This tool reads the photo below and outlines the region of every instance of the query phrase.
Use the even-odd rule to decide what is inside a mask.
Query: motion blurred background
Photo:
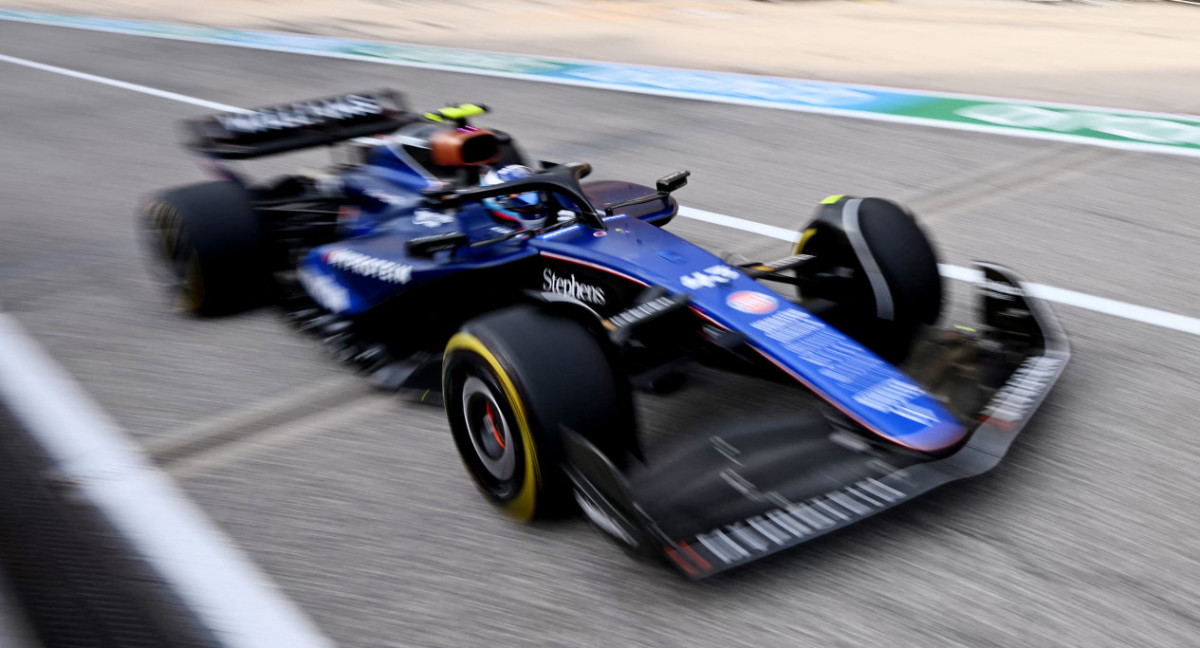
[[[76,381],[135,448],[165,471],[192,503],[245,553],[287,599],[264,603],[264,618],[298,620],[304,640],[341,646],[831,646],[1193,646],[1200,642],[1197,479],[1200,451],[1191,420],[1198,403],[1197,160],[1190,152],[1133,150],[557,85],[0,20],[0,55],[76,72],[76,77],[0,59],[0,131],[6,139],[0,162],[0,311],[28,334],[6,332],[0,360],[10,387],[30,370],[10,349],[31,340]],[[173,316],[148,275],[131,223],[139,199],[156,189],[201,179],[178,145],[178,120],[214,111],[167,94],[235,106],[261,105],[374,87],[397,87],[419,108],[475,100],[494,109],[485,122],[512,132],[537,158],[589,160],[601,175],[648,181],[678,167],[694,171],[683,204],[793,231],[805,220],[813,203],[831,192],[891,196],[915,208],[949,264],[982,258],[1012,265],[1034,281],[1074,294],[1055,304],[1075,343],[1075,358],[1060,386],[1002,467],[849,531],[712,582],[695,584],[630,561],[581,521],[521,528],[493,515],[459,464],[441,411],[379,396],[266,311],[210,322]],[[5,3],[7,9],[419,44],[458,49],[762,75],[1008,98],[1003,103],[1054,102],[1193,117],[1200,113],[1200,8],[1181,2],[970,0],[775,0],[212,0],[202,3],[61,0]],[[97,645],[128,630],[124,602],[86,591],[88,603],[29,623],[21,602],[0,595],[0,646]],[[641,405],[647,435],[661,435],[754,410],[748,391],[710,397],[716,378],[700,375],[696,390]],[[8,526],[0,580],[34,579],[57,569],[14,541],[31,534],[86,554],[88,537]],[[763,235],[682,218],[671,229],[713,250],[778,257],[788,246]],[[36,478],[0,464],[0,497],[34,515],[54,488],[31,495],[16,482]],[[44,603],[73,596],[26,582],[18,592]],[[157,96],[90,82],[81,73],[155,89]],[[18,420],[5,412],[0,427],[13,449]],[[166,645],[178,639],[134,632],[139,645]],[[950,282],[958,313],[967,295],[965,284]],[[285,171],[298,161],[290,158],[260,168]]]

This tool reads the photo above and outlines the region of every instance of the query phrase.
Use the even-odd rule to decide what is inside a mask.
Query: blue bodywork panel
[[[330,311],[354,317],[401,293],[462,272],[526,261],[539,268],[524,288],[578,301],[606,317],[619,305],[608,296],[617,287],[661,286],[673,293],[689,295],[693,313],[719,327],[740,332],[754,351],[872,432],[899,445],[923,452],[942,450],[960,441],[967,431],[937,400],[889,363],[802,308],[786,300],[712,254],[654,225],[673,216],[674,207],[638,211],[639,217],[621,213],[605,218],[606,230],[575,223],[536,236],[436,253],[430,258],[409,256],[405,244],[414,238],[461,231],[472,241],[491,239],[514,230],[492,218],[482,204],[465,205],[453,214],[420,208],[420,192],[438,181],[406,164],[402,154],[384,144],[370,152],[366,164],[342,175],[345,193],[359,207],[341,215],[340,241],[312,249],[299,265],[299,278],[312,297]],[[618,183],[584,183],[584,188],[596,203],[601,186]]]

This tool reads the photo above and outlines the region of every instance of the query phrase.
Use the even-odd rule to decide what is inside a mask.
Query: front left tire
[[[467,323],[447,344],[443,362],[443,395],[450,428],[464,465],[485,497],[508,517],[525,522],[538,518],[557,517],[574,508],[571,484],[562,469],[564,429],[586,437],[619,466],[633,444],[634,412],[629,383],[617,371],[603,343],[577,320],[533,306],[518,306],[479,317]]]

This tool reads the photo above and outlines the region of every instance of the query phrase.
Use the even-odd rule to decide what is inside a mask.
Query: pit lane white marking
[[[678,216],[753,233],[777,239],[796,243],[799,239],[798,230],[779,227],[691,207],[681,206],[678,211]]]
[[[287,599],[279,594],[254,564],[158,469],[150,464],[123,432],[43,350],[10,315],[0,313],[0,397],[23,427],[51,457],[56,474],[75,491],[73,495],[101,512],[120,537],[128,541],[131,554],[153,570],[206,630],[216,635],[216,643],[233,648],[333,648],[333,644]]]
[[[1029,284],[1031,294],[1039,298],[1100,313],[1195,335],[1200,335],[1200,318],[1187,316],[1061,288],[1039,284]],[[246,109],[179,94],[10,56],[0,54],[0,61],[180,102],[227,112],[251,112]],[[766,224],[695,208],[681,206],[677,214],[682,217],[749,232],[789,242],[797,242],[799,234],[796,230]],[[942,276],[952,279],[977,283],[980,277],[977,270],[942,263],[939,267]]]
[[[1200,318],[1193,317],[1047,285],[1032,283],[1028,285],[1031,295],[1045,300],[1194,335],[1200,335]],[[683,217],[759,234],[784,241],[797,242],[799,235],[798,231],[764,224],[702,210],[681,206],[678,215]],[[976,269],[940,263],[939,272],[946,278],[979,284],[983,276]]]
[[[250,113],[249,110],[150,87],[99,76],[2,54],[0,54],[0,61],[6,62],[30,68],[132,91],[148,95],[226,112]]]

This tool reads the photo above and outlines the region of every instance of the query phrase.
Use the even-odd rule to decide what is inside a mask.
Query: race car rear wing
[[[980,330],[957,326],[929,343],[917,380],[947,399],[949,407],[971,428],[965,441],[945,453],[928,455],[874,445],[854,431],[849,419],[811,417],[753,422],[692,441],[653,465],[627,472],[620,471],[590,443],[567,430],[565,468],[583,513],[599,528],[633,553],[665,559],[690,578],[698,579],[763,558],[850,525],[901,504],[949,482],[982,474],[995,467],[1058,379],[1071,355],[1065,334],[1052,312],[1007,269],[981,262],[982,282],[978,284]]]
[[[390,133],[423,117],[405,109],[402,98],[395,91],[383,90],[350,94],[236,112],[228,112],[186,121],[186,145],[195,152],[218,159],[239,160],[256,158],[368,136]]]

